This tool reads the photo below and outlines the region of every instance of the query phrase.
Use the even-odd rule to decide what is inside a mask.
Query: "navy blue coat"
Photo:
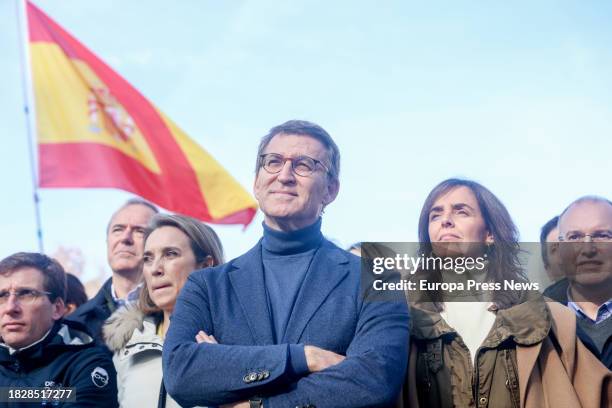
[[[88,407],[111,408],[118,406],[117,395],[116,372],[110,356],[105,349],[95,346],[92,338],[81,330],[81,326],[65,321],[56,323],[45,339],[34,345],[11,354],[6,344],[0,344],[0,387],[9,387],[13,388],[32,387],[41,389],[47,387],[75,387],[76,401],[63,403],[61,407]],[[56,406],[51,404],[12,402],[0,401],[0,407]]]
[[[359,258],[339,248],[327,240],[323,240],[299,293],[283,339],[277,344],[273,344],[273,332],[263,275],[261,241],[246,254],[223,265],[193,272],[178,297],[163,349],[164,384],[169,393],[180,405],[218,405],[248,399],[255,396],[263,398],[265,408],[305,406],[318,407],[366,407],[389,406],[395,402],[405,375],[409,346],[409,316],[403,292],[399,292],[393,301],[369,301],[361,295]],[[289,344],[312,345],[347,356],[343,362],[322,371],[298,377],[289,369]],[[220,344],[197,343],[194,338],[200,329],[215,337]]]
[[[67,321],[75,322],[83,326],[86,330],[94,339],[96,345],[106,348],[106,344],[104,341],[101,330],[104,323],[116,309],[116,306],[111,295],[112,278],[109,278],[94,297],[79,307],[71,314],[66,317]]]

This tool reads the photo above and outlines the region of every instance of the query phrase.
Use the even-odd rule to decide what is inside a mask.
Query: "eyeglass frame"
[[[558,240],[561,242],[585,242],[589,243],[598,242],[612,242],[612,238],[600,239],[593,239],[593,234],[604,233],[608,233],[612,236],[612,230],[602,230],[600,231],[596,231],[593,233],[583,233],[579,231],[569,231],[572,233],[578,233],[583,235],[579,239],[569,240],[565,237],[561,235],[558,236]],[[589,241],[585,241],[587,237],[590,237]]]
[[[276,153],[264,153],[259,156],[260,160],[260,168],[263,168],[267,173],[272,174],[278,174],[282,171],[287,161],[291,161],[291,169],[293,173],[302,177],[309,177],[315,172],[314,168],[309,174],[306,175],[298,174],[294,166],[295,161],[301,159],[305,158],[311,160],[315,163],[315,168],[317,164],[321,165],[327,174],[330,174],[330,169],[321,161],[313,158],[307,155],[300,155],[296,157],[286,157],[280,154]],[[272,155],[277,157],[282,160],[282,165],[277,172],[272,172],[265,168],[263,163],[266,157]]]
[[[20,289],[10,291],[8,290],[4,291],[0,291],[0,295],[4,292],[8,292],[8,296],[4,302],[2,297],[0,297],[0,307],[1,307],[7,304],[11,294],[13,294],[19,302],[21,304],[26,304],[31,305],[37,299],[43,296],[47,296],[51,301],[50,297],[53,293],[46,291],[41,291],[37,289],[29,288],[18,288]],[[23,302],[17,293],[19,291],[28,291],[33,292],[34,296],[31,301],[27,302]]]

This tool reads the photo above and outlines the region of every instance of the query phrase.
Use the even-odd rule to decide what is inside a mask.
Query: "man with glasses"
[[[62,320],[65,309],[66,285],[65,272],[58,262],[42,254],[34,253],[17,253],[0,261],[0,356],[0,406],[19,406],[27,401],[40,407],[46,400],[49,407],[68,401],[64,406],[95,407],[117,407],[116,373],[111,359],[105,351],[95,345],[92,338],[69,323]]]
[[[600,359],[610,370],[612,367],[612,202],[604,198],[593,196],[585,196],[571,203],[560,216],[558,225],[559,231],[559,259],[565,278],[553,285],[544,292],[545,295],[566,305],[576,313],[577,319],[578,335],[583,341]]]
[[[339,150],[329,134],[318,125],[303,121],[289,121],[272,129],[261,141],[257,156],[254,192],[264,216],[263,237],[249,252],[221,266],[192,273],[177,300],[164,347],[164,382],[169,393],[182,405],[192,406],[232,404],[236,407],[367,407],[392,405],[399,392],[407,362],[408,338],[408,313],[403,294],[391,301],[370,301],[361,295],[359,258],[341,249],[323,237],[321,230],[323,209],[335,200],[339,190]]]

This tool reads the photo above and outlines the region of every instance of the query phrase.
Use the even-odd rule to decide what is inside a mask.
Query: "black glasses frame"
[[[317,164],[321,165],[326,173],[330,173],[328,167],[322,162],[306,155],[302,155],[294,158],[285,157],[279,154],[275,153],[260,154],[260,167],[270,174],[279,174],[288,159],[291,163],[291,168],[294,174],[302,176],[308,176],[312,175]],[[295,163],[301,160],[309,160],[313,162],[312,171],[305,173],[301,172],[296,169]],[[267,157],[275,157],[282,161],[282,164],[278,171],[272,171],[265,165]]]

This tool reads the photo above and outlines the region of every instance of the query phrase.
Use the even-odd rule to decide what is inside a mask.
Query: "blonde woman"
[[[117,370],[119,404],[123,407],[176,407],[180,406],[165,392],[162,380],[162,351],[165,335],[168,329],[171,314],[180,291],[189,276],[193,271],[223,263],[223,249],[218,237],[210,227],[192,218],[178,215],[157,214],[152,220],[145,237],[145,245],[143,259],[143,285],[137,304],[117,310],[107,321],[103,329],[105,340],[108,346],[114,353],[113,360]]]

